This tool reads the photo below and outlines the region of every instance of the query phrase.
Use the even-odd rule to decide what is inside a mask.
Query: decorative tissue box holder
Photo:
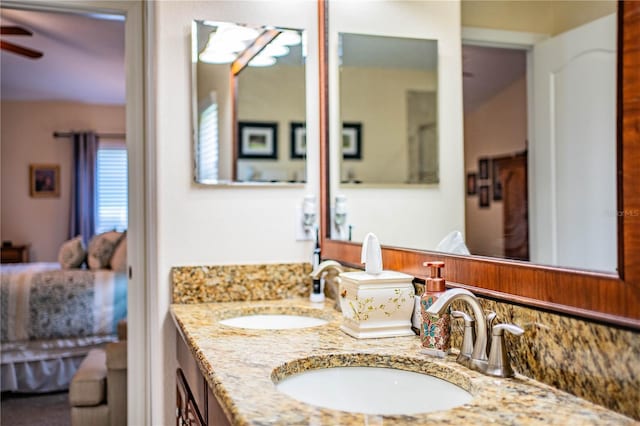
[[[340,329],[349,335],[358,338],[375,338],[405,336],[414,336],[415,334],[411,328],[411,318],[414,308],[414,287],[412,283],[413,277],[409,275],[392,271],[383,271],[379,275],[374,275],[363,272],[349,272],[340,274],[339,296],[343,317],[343,322]]]

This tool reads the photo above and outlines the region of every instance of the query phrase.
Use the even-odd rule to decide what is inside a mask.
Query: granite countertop
[[[443,359],[432,358],[420,352],[419,336],[373,339],[355,339],[338,330],[342,320],[341,314],[333,309],[331,299],[324,304],[310,304],[307,299],[285,299],[287,300],[190,304],[173,304],[170,310],[179,331],[184,338],[209,386],[232,423],[238,425],[296,424],[331,425],[383,424],[387,425],[444,424],[512,424],[516,425],[583,424],[614,425],[637,424],[634,420],[579,398],[523,376],[507,379],[486,376],[456,364],[454,355]],[[413,415],[370,415],[344,412],[307,405],[279,392],[274,385],[278,380],[302,370],[340,365],[359,366],[385,366],[428,373],[463,387],[474,396],[470,403],[449,410]],[[330,321],[326,325],[310,328],[286,330],[253,330],[228,327],[218,324],[219,320],[252,313],[287,313],[319,317]]]

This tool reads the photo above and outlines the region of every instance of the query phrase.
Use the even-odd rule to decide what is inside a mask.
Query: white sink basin
[[[280,314],[256,314],[252,315],[239,316],[218,321],[220,324],[232,327],[250,329],[272,330],[305,328],[325,325],[329,321],[319,318],[298,315]]]
[[[299,401],[320,407],[343,411],[376,415],[408,415],[450,409],[471,402],[472,395],[462,388],[446,381],[429,375],[396,369],[377,367],[336,367],[310,370],[284,378],[276,384],[278,390]]]

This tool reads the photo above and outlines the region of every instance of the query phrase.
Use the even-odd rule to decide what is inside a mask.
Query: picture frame
[[[474,171],[473,173],[467,173],[467,195],[469,196],[476,195],[477,193],[477,175]]]
[[[362,159],[362,123],[344,122],[342,128],[342,153],[343,159]]]
[[[490,207],[489,185],[483,185],[479,187],[479,207],[482,208],[486,208]]]
[[[275,122],[238,122],[238,158],[243,159],[277,159],[277,134],[278,124]]]
[[[481,179],[488,179],[489,177],[489,159],[487,158],[480,158],[478,161],[478,178]]]
[[[29,168],[30,170],[30,196],[34,198],[56,198],[60,196],[60,166],[56,164],[30,164]]]
[[[290,122],[290,159],[302,159],[306,158],[306,151],[307,147],[306,140],[306,127],[305,123],[301,122]]]

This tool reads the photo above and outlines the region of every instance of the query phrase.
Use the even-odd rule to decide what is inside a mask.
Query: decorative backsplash
[[[640,333],[536,309],[480,298],[485,311],[494,311],[497,315],[497,322],[512,323],[525,328],[525,332],[520,338],[505,334],[508,349],[514,369],[519,373],[573,394],[633,418],[640,420]],[[459,348],[462,340],[462,324],[458,321],[452,329],[452,347]],[[465,306],[454,304],[456,309],[465,310]]]
[[[288,263],[284,264],[230,265],[173,267],[171,271],[172,287],[172,303],[194,303],[223,302],[253,300],[269,300],[308,296],[311,288],[311,265],[307,263]]]
[[[519,373],[568,392],[636,419],[640,420],[640,333],[545,311],[481,298],[484,309],[496,311],[498,322],[514,323],[526,329],[525,334],[518,338],[505,336],[514,369]],[[311,286],[310,274],[312,265],[306,263],[172,267],[173,303],[196,303],[253,300],[268,300],[308,296]],[[462,323],[454,323],[452,338],[452,346],[459,349],[462,336]],[[416,284],[416,294],[421,294],[424,288],[423,284]],[[462,303],[454,309],[466,310]]]

